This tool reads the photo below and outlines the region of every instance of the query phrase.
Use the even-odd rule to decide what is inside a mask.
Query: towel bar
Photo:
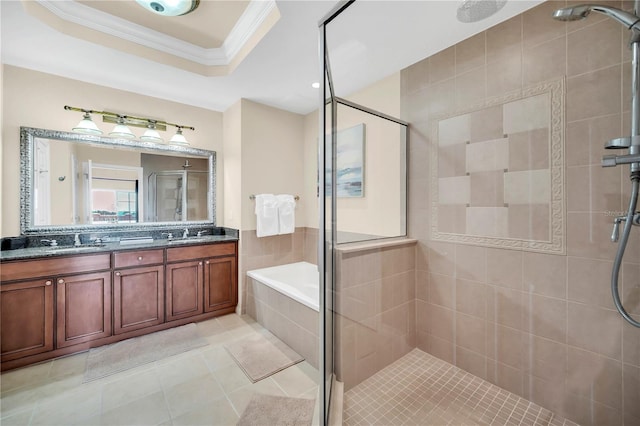
[[[253,200],[257,197],[253,194],[252,193],[249,197],[249,199]],[[301,198],[297,195],[295,195],[294,198],[297,201]]]

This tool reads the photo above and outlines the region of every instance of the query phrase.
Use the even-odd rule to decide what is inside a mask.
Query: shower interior
[[[351,400],[345,398],[345,424],[371,424],[377,421],[390,424],[401,424],[406,423],[411,424],[420,423],[419,419],[423,420],[428,417],[405,417],[410,410],[412,415],[416,415],[416,411],[422,410],[423,414],[429,415],[428,410],[435,409],[438,414],[442,414],[457,403],[453,401],[448,401],[451,405],[440,406],[427,404],[422,406],[423,400],[427,394],[439,393],[424,385],[432,380],[441,381],[455,380],[460,371],[453,366],[444,367],[453,370],[453,378],[436,378],[429,369],[414,372],[419,375],[421,382],[413,388],[405,387],[399,390],[401,399],[408,400],[412,407],[404,413],[396,406],[386,404],[386,402],[397,397],[391,390],[403,379],[388,373],[396,367],[396,371],[408,368],[405,364],[399,367],[395,363],[387,364],[386,368],[378,369],[371,364],[363,368],[369,368],[372,373],[369,379],[364,380],[350,389],[358,391],[359,395]],[[352,272],[341,263],[340,254],[335,253],[336,246],[335,229],[339,227],[339,218],[336,222],[336,216],[331,216],[331,212],[335,213],[336,199],[331,197],[331,192],[325,192],[326,199],[320,210],[325,212],[328,216],[324,218],[325,240],[321,242],[325,251],[325,266],[324,270],[326,287],[325,302],[325,316],[325,341],[326,355],[331,359],[325,359],[325,379],[329,378],[330,373],[339,370],[338,364],[344,361],[343,356],[350,351],[364,351],[356,347],[350,347],[344,352],[340,353],[340,337],[339,333],[341,323],[353,324],[359,322],[354,317],[362,314],[362,311],[357,311],[358,307],[351,306],[355,308],[346,319],[340,317],[340,310],[346,310],[344,301],[338,302],[336,308],[332,304],[340,297],[341,288],[332,287],[339,279],[334,270],[339,270],[342,277]],[[640,163],[640,132],[638,132],[637,112],[640,111],[638,107],[637,94],[640,80],[637,69],[635,67],[632,74],[634,91],[632,130],[631,137],[615,139],[608,144],[611,148],[629,148],[629,155],[608,156],[603,159],[603,166],[611,166],[625,164],[630,164],[632,186],[631,198],[628,210],[624,216],[615,218],[614,236],[616,236],[619,225],[624,223],[615,264],[621,264],[626,245],[632,226],[638,224],[640,216],[636,211],[636,200],[638,193],[638,183],[639,179],[638,167]],[[575,20],[579,14],[583,19],[590,11],[601,13],[613,18],[632,30],[632,48],[634,52],[634,64],[638,64],[637,55],[638,48],[636,24],[638,20],[634,15],[627,12],[614,10],[610,8],[597,6],[585,7],[578,6],[573,8],[574,12],[564,10],[554,17],[569,20]],[[373,250],[366,256],[369,260],[359,259],[355,262],[356,255],[347,256],[352,265],[359,265],[357,269],[376,269],[378,265],[392,262],[384,258],[393,250],[384,250],[378,251]],[[364,345],[374,346],[376,350],[385,345],[376,345],[370,342],[371,336],[375,336],[373,341],[380,335],[376,334],[386,324],[378,322],[367,324],[357,324],[359,329],[348,331],[356,335],[356,341],[365,342]],[[331,52],[328,47],[323,71],[327,77],[325,98],[335,97],[335,85],[331,78],[332,71],[336,75],[345,75],[334,71],[333,65],[340,59],[331,61]],[[332,134],[335,134],[335,123],[340,121],[340,117],[337,111],[337,103],[334,98],[333,108],[328,108],[325,112],[325,120],[319,125],[334,128]],[[571,424],[571,422],[553,414],[547,411],[542,417],[535,417],[530,421],[533,425],[540,418],[542,424]],[[461,394],[472,399],[477,398],[476,389],[480,392],[485,392],[480,384],[477,388],[461,387]],[[338,20],[340,14],[351,7],[352,3],[342,4],[342,9],[336,10],[336,16],[332,16],[326,25],[330,28],[333,22]],[[442,267],[441,262],[450,261],[449,256],[443,249],[440,253],[434,249],[437,266]],[[323,152],[321,147],[320,155],[326,159],[325,169],[331,169],[331,161],[335,161],[335,152],[331,153]],[[558,394],[549,395],[545,405],[553,407],[556,401],[564,397],[559,390]],[[456,311],[453,315],[453,333],[463,332],[465,327],[456,322]],[[421,354],[408,350],[405,355],[411,365],[411,359],[424,359]],[[436,424],[451,422],[451,418],[440,417],[428,418]],[[613,286],[617,281],[617,273],[614,266],[611,281],[614,300],[616,299],[616,290],[613,290]],[[372,292],[363,292],[364,285],[357,286],[361,294],[372,294],[375,290],[375,280],[372,280],[373,285],[368,289]],[[488,403],[508,403],[515,395],[506,395],[504,401],[497,398]],[[507,418],[496,417],[497,424],[506,424],[508,420],[515,420],[507,414]],[[454,418],[462,423],[469,421],[481,422],[475,418]],[[458,361],[464,358],[469,352],[458,350]],[[456,307],[456,284],[454,279],[453,302],[454,310]],[[621,308],[622,316],[633,325],[629,318],[633,320],[630,315],[625,316],[624,309],[620,306],[615,306]],[[365,392],[359,392],[363,389],[360,385],[371,390],[367,396]],[[393,254],[389,256],[396,259],[402,258],[402,255]],[[330,390],[330,380],[325,380],[325,387]],[[360,303],[366,304],[365,296],[361,296]],[[449,396],[453,396],[456,401],[455,395],[451,395],[451,389],[445,389]],[[415,264],[418,274],[425,271],[420,271],[420,265]],[[418,246],[415,251],[430,250]],[[414,311],[413,315],[419,319],[421,314]],[[546,14],[548,20],[552,21],[551,13]],[[470,408],[471,412],[478,409],[477,405]],[[514,403],[514,410],[516,410],[520,401]],[[474,323],[466,323],[470,328],[474,327]],[[529,352],[529,361],[533,360],[533,355]],[[384,417],[384,410],[392,416]],[[382,293],[382,304],[385,300],[384,293]],[[353,290],[352,294],[356,294],[356,288],[348,290]],[[522,349],[524,353],[532,349]],[[453,345],[454,355],[457,347]],[[423,317],[422,322],[430,318]],[[335,370],[326,368],[335,366]],[[329,402],[325,401],[325,410]],[[423,128],[417,130],[418,133],[423,131]],[[382,282],[388,277],[381,277]],[[411,304],[407,304],[408,308],[412,309]],[[469,371],[468,364],[464,368]],[[470,394],[466,394],[469,390],[473,390]],[[321,33],[321,38],[327,35]],[[420,291],[416,285],[416,292]],[[445,350],[440,353],[446,355]],[[586,376],[592,372],[585,372]],[[528,424],[525,420],[521,424]],[[345,387],[347,393],[351,392]],[[434,260],[429,256],[429,261]],[[321,30],[327,29],[321,26]],[[465,250],[466,253],[473,250]],[[427,270],[426,275],[431,274]],[[349,374],[349,368],[345,373]],[[341,379],[339,373],[337,379]],[[475,402],[482,404],[479,400]],[[532,403],[529,407],[536,405]],[[597,422],[593,424],[604,424]],[[330,146],[325,148],[330,150]],[[637,253],[632,254],[637,257]],[[357,295],[352,297],[357,299]],[[467,361],[472,359],[467,357]],[[345,374],[344,369],[341,374]],[[354,400],[359,401],[354,404]],[[435,348],[434,352],[439,351]],[[567,19],[570,15],[571,19]]]
[[[186,159],[181,166],[182,170],[156,170],[147,174],[147,206],[147,221],[160,222],[206,220],[208,215],[207,204],[207,196],[208,174],[206,170],[192,170],[193,160]]]
[[[630,136],[613,139],[605,144],[606,149],[628,149],[628,155],[608,155],[603,157],[602,167],[614,167],[618,165],[629,165],[631,185],[631,190],[627,212],[623,215],[614,218],[613,229],[611,240],[618,243],[611,276],[611,291],[615,307],[625,320],[634,327],[640,328],[640,321],[632,317],[623,306],[620,294],[620,274],[625,253],[633,225],[640,225],[640,212],[636,211],[640,185],[640,39],[640,0],[635,0],[634,5],[634,14],[612,7],[604,5],[590,4],[578,5],[556,10],[552,18],[562,21],[574,21],[587,18],[592,11],[603,14],[617,21],[630,30],[629,44],[632,51],[631,72],[631,128]],[[619,235],[619,225],[624,222],[622,236]]]

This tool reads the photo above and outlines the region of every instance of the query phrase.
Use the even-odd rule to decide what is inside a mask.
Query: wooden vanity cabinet
[[[173,248],[167,249],[167,273],[175,268],[202,267],[203,273],[198,280],[197,290],[203,293],[199,298],[199,303],[203,303],[203,310],[198,307],[200,313],[208,313],[235,307],[237,303],[237,243],[231,242],[212,245],[207,245]],[[169,292],[169,287],[175,287],[177,280],[168,276],[167,287],[167,297],[173,300],[167,302],[168,313],[176,308],[169,308],[170,304],[176,305],[174,294],[178,294],[177,290]],[[191,284],[187,284],[183,282],[182,286],[192,288]],[[193,301],[191,297],[190,307],[194,307]],[[193,290],[187,294],[196,295]],[[195,278],[195,273],[191,273],[190,277]],[[189,259],[191,262],[182,262]],[[192,312],[196,313],[195,308]]]
[[[203,313],[203,287],[204,263],[202,260],[183,262],[166,265],[166,320],[169,321],[185,318]]]
[[[160,324],[164,322],[164,269],[163,262],[164,258],[162,249],[124,252],[114,252],[114,281],[113,292],[114,314],[114,334],[119,334]]]
[[[205,303],[205,312],[211,312],[237,305],[237,269],[235,256],[227,256],[225,257],[205,259],[204,293]]]
[[[56,279],[56,307],[57,311],[56,330],[56,347],[61,348],[106,337],[112,335],[111,295],[112,291],[110,271],[74,276],[60,277]]]
[[[1,358],[3,362],[41,353],[53,350],[54,346],[54,288],[52,279],[43,278],[38,280],[10,283],[4,283],[0,286]]]
[[[0,320],[1,349],[3,362],[22,358],[47,352],[67,346],[111,335],[111,267],[110,254],[98,254],[9,262],[4,262],[0,271],[0,303],[1,307]]]
[[[237,242],[222,242],[213,244],[190,245],[144,250],[120,250],[111,252],[45,257],[3,262],[0,271],[0,350],[3,370],[19,367],[153,332],[233,312],[237,303]]]

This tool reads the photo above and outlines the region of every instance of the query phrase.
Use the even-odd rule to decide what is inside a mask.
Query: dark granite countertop
[[[70,255],[91,254],[116,251],[135,250],[158,249],[177,247],[182,247],[188,245],[209,244],[223,242],[228,242],[239,241],[236,232],[229,235],[204,235],[200,237],[194,236],[184,239],[180,238],[176,238],[169,240],[165,238],[161,239],[155,239],[149,242],[121,244],[121,241],[107,242],[98,245],[94,244],[84,244],[79,247],[75,247],[72,245],[60,245],[56,247],[43,246],[10,250],[6,250],[0,251],[0,261],[18,260],[29,259],[54,257]]]

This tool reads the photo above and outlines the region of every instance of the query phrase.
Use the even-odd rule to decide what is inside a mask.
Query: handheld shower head
[[[575,21],[584,19],[588,16],[592,9],[587,5],[580,5],[556,10],[553,14],[553,18],[560,21]]]
[[[595,4],[583,4],[556,10],[553,14],[553,18],[562,21],[573,21],[586,18],[592,11],[604,14],[616,20],[629,29],[640,31],[640,18],[633,14],[617,8]]]

